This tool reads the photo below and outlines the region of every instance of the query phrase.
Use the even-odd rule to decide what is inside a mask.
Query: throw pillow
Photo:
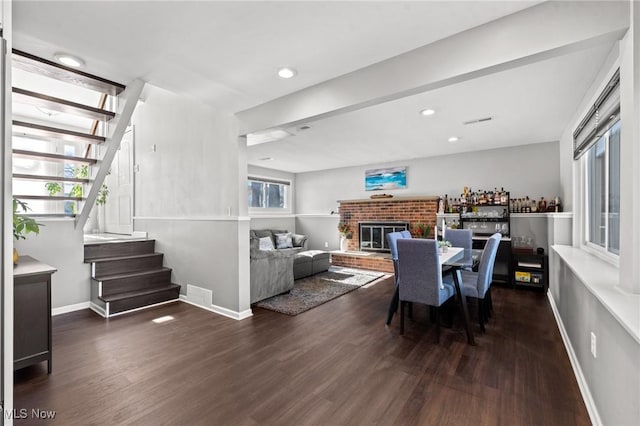
[[[276,248],[278,249],[291,248],[293,247],[292,238],[292,234],[290,233],[284,233],[280,234],[275,234],[276,240]]]
[[[262,250],[269,251],[274,249],[273,243],[270,237],[261,237],[263,238],[259,238],[259,249]]]

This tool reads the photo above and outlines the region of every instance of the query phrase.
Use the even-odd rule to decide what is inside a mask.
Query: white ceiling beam
[[[561,55],[621,39],[629,26],[629,3],[625,1],[601,2],[546,2],[372,65],[237,113],[241,135],[272,128],[293,126],[416,94]]]

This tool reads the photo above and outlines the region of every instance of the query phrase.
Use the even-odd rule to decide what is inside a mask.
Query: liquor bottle
[[[530,196],[526,196],[525,205],[526,211],[524,212],[528,213],[531,213],[531,203],[529,197]]]
[[[450,213],[449,207],[448,194],[445,194],[444,199],[444,212],[449,213]]]
[[[538,204],[538,208],[539,212],[543,213],[547,211],[547,204],[543,197],[542,196]]]
[[[509,204],[508,201],[508,197],[506,191],[504,191],[504,188],[501,188],[500,203],[502,205],[506,206]]]
[[[501,192],[498,191],[496,187],[494,194],[493,204],[496,205],[501,205]]]

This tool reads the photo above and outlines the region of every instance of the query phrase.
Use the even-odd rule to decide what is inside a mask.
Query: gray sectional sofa
[[[293,267],[295,254],[306,250],[307,244],[307,236],[290,233],[285,230],[277,230],[268,229],[264,230],[250,230],[250,282],[251,304],[273,296],[290,291],[293,287],[294,282]],[[290,242],[286,234],[290,234]],[[270,241],[273,248],[268,247]]]

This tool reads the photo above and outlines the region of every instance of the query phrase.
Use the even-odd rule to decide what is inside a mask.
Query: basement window
[[[291,182],[283,180],[276,180],[268,178],[250,176],[248,179],[248,206],[250,212],[290,212],[290,192]]]
[[[620,247],[620,142],[621,138],[619,69],[617,70],[577,128],[574,134],[574,159],[579,160],[582,171],[581,194],[583,210],[582,221],[582,248],[612,263],[617,266]]]

